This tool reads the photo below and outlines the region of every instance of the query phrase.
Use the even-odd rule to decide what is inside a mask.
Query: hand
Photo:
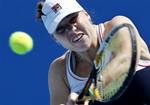
[[[86,100],[77,100],[77,99],[79,95],[76,93],[71,93],[69,96],[68,100],[66,104],[67,105],[88,105],[89,104],[89,100],[84,99]]]
[[[79,95],[76,93],[73,92],[69,95],[68,100],[66,104],[67,105],[76,105],[76,101]]]
[[[67,102],[66,105],[89,105],[89,101],[88,100],[84,101],[80,102],[82,101],[78,102],[75,102],[71,100]]]

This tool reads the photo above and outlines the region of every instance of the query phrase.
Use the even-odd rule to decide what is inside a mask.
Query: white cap
[[[50,34],[53,34],[55,31],[58,25],[61,21],[63,18],[72,13],[73,13],[83,10],[83,9],[80,5],[76,0],[46,0],[43,6],[42,11],[44,14],[43,16],[42,14],[42,19],[45,26],[47,30]]]

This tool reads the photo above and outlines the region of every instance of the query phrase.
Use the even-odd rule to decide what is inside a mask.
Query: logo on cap
[[[62,10],[62,7],[57,3],[51,8],[56,14],[61,8]]]

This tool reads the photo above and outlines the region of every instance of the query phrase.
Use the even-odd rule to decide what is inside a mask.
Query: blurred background
[[[37,0],[0,0],[0,105],[49,105],[48,79],[47,80],[48,74],[49,64],[57,57],[64,53],[66,51],[61,46],[56,44],[49,34],[47,32],[42,23],[36,20],[36,8]],[[150,4],[149,0],[78,0],[82,5],[89,13],[92,16],[94,23],[99,23],[110,20],[113,17],[117,15],[123,15],[128,17],[134,22],[140,33],[143,38],[150,47],[150,31],[149,27],[150,23],[150,14],[149,12],[150,8]],[[8,41],[11,34],[16,31],[23,31],[27,33],[32,37],[34,42],[34,46],[33,50],[29,53],[23,56],[18,55],[12,52],[9,46]]]

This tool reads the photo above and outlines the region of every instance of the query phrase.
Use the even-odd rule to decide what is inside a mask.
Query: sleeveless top
[[[66,62],[66,69],[67,77],[70,88],[70,92],[80,93],[84,87],[88,79],[88,77],[80,77],[77,75],[73,73],[71,61],[72,59],[76,59],[71,56],[75,53],[73,53],[70,51],[66,52],[68,53],[68,56]],[[99,36],[98,37],[99,44],[101,45],[104,39],[103,38],[105,27],[104,29],[104,24],[100,23],[102,24],[99,24],[97,28],[97,32]],[[140,59],[136,68],[137,71],[147,67],[148,66],[150,66],[150,61],[148,60],[146,60]],[[109,54],[105,54],[108,55],[103,59],[105,59],[105,63],[104,61],[103,65],[106,65],[109,61],[111,58],[111,54],[107,53]]]

